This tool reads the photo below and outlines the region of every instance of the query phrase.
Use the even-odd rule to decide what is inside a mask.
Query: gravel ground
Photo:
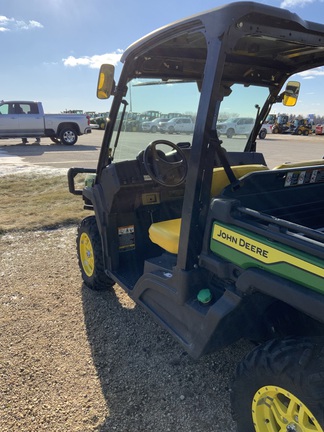
[[[1,388],[0,411],[0,431],[5,432],[73,431],[164,432],[231,432],[235,430],[230,414],[229,403],[229,391],[230,379],[239,360],[251,347],[249,343],[242,342],[194,362],[169,335],[162,329],[118,287],[106,293],[91,292],[82,285],[75,252],[76,227],[56,230],[6,234],[1,237],[0,248],[1,263],[0,320],[2,330],[0,336],[0,380]]]

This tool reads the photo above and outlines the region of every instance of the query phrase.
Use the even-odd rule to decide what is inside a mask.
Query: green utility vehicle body
[[[250,2],[240,2],[223,6],[168,25],[148,35],[132,45],[124,53],[121,60],[124,64],[118,83],[113,82],[113,69],[106,66],[99,72],[98,97],[114,96],[96,170],[71,168],[68,174],[70,193],[82,195],[85,208],[95,212],[79,227],[78,242],[79,263],[85,284],[94,289],[106,289],[117,283],[175,337],[194,359],[244,338],[256,341],[274,340],[286,335],[298,337],[323,336],[324,308],[324,236],[323,232],[324,188],[324,160],[307,161],[269,169],[263,155],[256,150],[258,134],[274,103],[283,103],[288,107],[297,101],[299,85],[289,77],[308,69],[324,65],[324,26],[306,21],[285,10]],[[128,108],[132,109],[137,91],[151,92],[149,107],[154,107],[157,91],[172,92],[193,84],[198,92],[193,136],[172,137],[178,140],[177,145],[166,140],[165,135],[151,143],[143,142],[143,148],[133,155],[132,136],[135,142],[148,137],[137,132],[137,137],[122,126]],[[248,139],[242,137],[223,143],[217,135],[217,117],[238,88],[234,111],[241,105],[242,116],[249,117],[257,105],[255,125]],[[86,173],[94,176],[81,191],[75,188],[75,176]],[[261,106],[254,92],[256,88],[266,95]],[[250,89],[253,93],[251,100],[239,96]],[[124,158],[118,159],[118,152],[125,145]],[[322,414],[315,415],[322,427]],[[258,421],[253,418],[255,430],[270,430],[255,427]],[[303,400],[298,391],[295,399]],[[166,112],[166,108],[158,106],[159,111]]]

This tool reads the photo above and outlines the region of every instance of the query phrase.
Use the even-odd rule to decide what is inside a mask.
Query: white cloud
[[[284,0],[280,5],[281,8],[290,9],[288,8],[299,7],[303,7],[307,5],[315,2],[317,0]]]
[[[296,74],[298,75],[305,79],[310,80],[308,79],[313,79],[320,76],[324,76],[324,67],[319,67],[317,68],[312,69]]]
[[[9,27],[10,19],[5,16],[0,16],[0,32],[3,32],[11,30],[7,27]]]
[[[69,57],[63,60],[63,64],[68,67],[85,66],[94,69],[99,69],[102,64],[106,63],[115,65],[119,62],[123,52],[123,51],[119,49],[114,52],[101,55],[85,56],[77,58],[73,56],[69,56]]]
[[[30,20],[29,23],[29,27],[32,28],[44,28],[44,26],[40,23],[34,20]]]
[[[8,22],[9,21],[11,20],[5,16],[1,16],[0,14],[0,24],[3,24]]]
[[[0,16],[0,32],[10,31],[17,30],[15,31],[24,30],[30,30],[36,28],[43,28],[42,24],[34,20],[25,21],[21,20],[17,20],[13,18],[9,18],[5,16]]]

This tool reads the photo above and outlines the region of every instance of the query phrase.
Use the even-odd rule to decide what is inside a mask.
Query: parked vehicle
[[[238,365],[230,392],[233,416],[239,432],[324,432],[324,221],[323,217],[324,159],[287,163],[270,169],[262,153],[258,151],[257,136],[274,102],[290,108],[296,104],[301,85],[292,78],[297,73],[324,66],[324,25],[306,21],[284,9],[252,2],[235,2],[176,22],[153,32],[133,44],[124,53],[120,61],[125,64],[115,85],[113,65],[102,65],[99,75],[97,94],[102,100],[114,94],[108,123],[96,169],[70,168],[68,175],[70,192],[83,198],[83,208],[94,212],[80,223],[77,236],[78,259],[84,284],[94,290],[109,290],[117,283],[183,346],[194,359],[209,354],[243,338],[254,341],[255,347]],[[145,142],[139,134],[124,131],[123,123],[131,100],[134,106],[148,100],[160,111],[183,111],[183,94],[186,105],[196,118],[194,134],[174,142],[163,139]],[[220,112],[243,114],[253,112],[256,105],[260,106],[248,137],[239,134],[234,140],[217,134],[216,125]],[[75,176],[91,174],[83,189],[76,189]],[[130,96],[130,88],[140,80],[141,85]],[[217,387],[211,370],[208,385]],[[222,431],[225,427],[217,422],[214,431]],[[113,301],[113,296],[105,296],[104,301]]]
[[[217,125],[217,130],[220,135],[226,135],[228,139],[231,138],[235,135],[249,135],[251,132],[254,125],[254,119],[250,117],[239,117],[237,118],[231,118],[224,122]]]
[[[258,136],[261,139],[265,139],[267,135],[267,134],[272,133],[272,125],[265,122],[266,123],[263,123]]]
[[[104,116],[97,116],[90,119],[90,126],[97,129],[98,128],[102,130],[104,130],[106,126],[108,119],[108,117]]]
[[[266,119],[265,123],[273,125],[275,122],[276,124],[277,119],[277,115],[272,113],[273,114],[269,114]]]
[[[2,101],[0,104],[0,139],[5,138],[25,138],[34,137],[38,138],[45,137],[49,137],[53,142],[60,143],[67,145],[72,145],[76,143],[79,135],[91,133],[90,118],[83,114],[44,114],[43,106],[41,102],[23,101]]]
[[[193,133],[195,123],[194,122],[190,117],[177,117],[171,119],[166,122],[159,122],[158,126],[161,133],[166,133],[166,132],[170,134],[177,133]]]
[[[290,129],[291,133],[297,135],[303,135],[307,136],[312,133],[312,126],[309,122],[308,119],[295,119]]]
[[[323,135],[324,133],[324,125],[320,124],[317,124],[315,128],[315,134],[318,135]]]
[[[260,139],[264,139],[265,138],[267,134],[271,134],[272,133],[272,129],[273,125],[269,123],[266,122],[262,124],[262,127],[260,131],[259,136]]]
[[[282,114],[277,117],[272,127],[272,133],[274,134],[278,134],[290,133],[292,124],[289,120],[289,119],[288,115]]]
[[[91,129],[99,129],[99,125],[92,120],[94,119],[90,119],[90,125]]]
[[[155,133],[157,132],[159,128],[159,124],[165,122],[169,121],[169,119],[168,118],[164,118],[160,117],[162,118],[155,118],[154,120],[150,121],[146,121],[142,122],[141,127],[143,132],[150,132]]]
[[[161,117],[161,113],[158,111],[153,110],[149,110],[139,114],[137,118],[137,122],[136,129],[138,131],[143,131],[142,125],[144,122],[148,122],[152,121],[157,118]]]

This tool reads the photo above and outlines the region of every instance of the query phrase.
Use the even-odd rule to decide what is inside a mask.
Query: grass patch
[[[92,213],[88,211],[83,210],[83,201],[81,196],[76,196],[69,193],[67,179],[67,175],[44,175],[21,174],[17,175],[8,175],[0,178],[1,195],[0,234],[12,231],[25,230],[48,229],[66,225],[75,224],[79,223],[83,218]],[[78,176],[77,188],[82,188],[85,179]]]

